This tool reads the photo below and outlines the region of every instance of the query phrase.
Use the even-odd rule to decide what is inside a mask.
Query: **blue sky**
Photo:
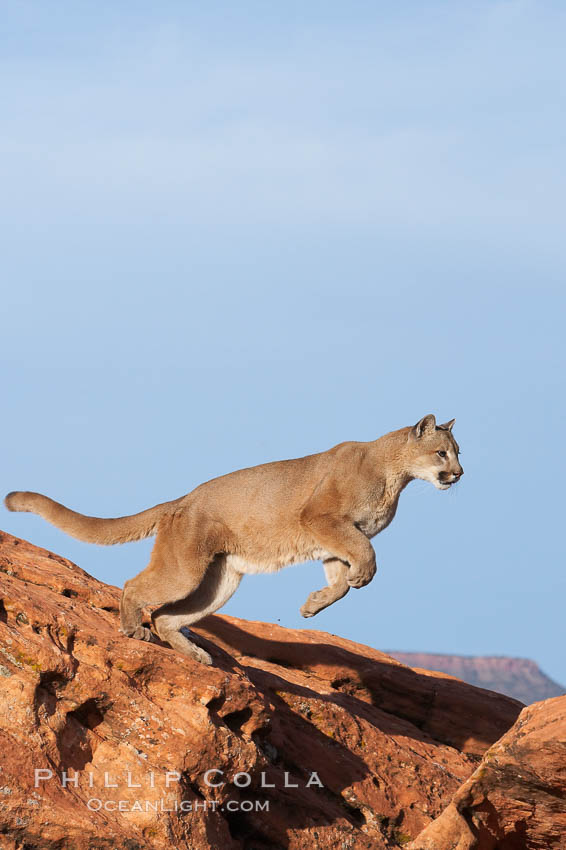
[[[434,412],[441,421],[454,417],[466,475],[456,490],[444,494],[419,481],[404,492],[394,524],[374,540],[379,569],[374,581],[308,622],[299,618],[298,607],[323,582],[320,564],[290,568],[275,576],[247,578],[225,610],[238,616],[326,630],[382,648],[479,654],[526,655],[566,685],[563,542],[565,235],[564,7],[545,2],[381,3],[166,3],[18,3],[2,4],[0,146],[1,153],[3,489],[36,489],[87,513],[125,514],[182,494],[204,480],[242,466],[319,451],[347,439],[368,440]],[[120,585],[146,564],[152,541],[107,549],[77,543],[33,516],[3,514],[3,528],[68,556],[97,577]]]

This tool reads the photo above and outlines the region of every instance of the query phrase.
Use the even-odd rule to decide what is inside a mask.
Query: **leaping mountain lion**
[[[376,571],[376,558],[370,539],[390,524],[395,514],[400,494],[412,479],[424,479],[444,491],[464,475],[459,460],[459,447],[451,432],[455,420],[437,426],[434,415],[427,415],[412,427],[401,428],[371,442],[343,442],[326,451],[296,459],[272,462],[232,472],[208,481],[186,495],[131,516],[107,519],[80,515],[38,492],[11,492],[4,501],[8,510],[34,512],[78,540],[101,544],[123,543],[157,535],[148,567],[125,583],[121,601],[121,630],[126,636],[151,641],[152,631],[142,624],[142,610],[146,605],[159,606],[152,614],[152,623],[158,637],[182,653],[208,665],[213,662],[209,654],[189,640],[180,630],[222,607],[235,592],[244,574],[273,572],[293,563],[322,559],[328,586],[309,595],[300,612],[308,618],[342,598],[351,589],[368,585]]]

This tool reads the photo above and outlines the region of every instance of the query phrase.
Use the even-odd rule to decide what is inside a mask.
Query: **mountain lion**
[[[142,624],[142,610],[146,605],[159,606],[152,614],[152,625],[158,636],[172,647],[200,662],[212,664],[210,655],[186,638],[180,630],[222,607],[237,588],[244,574],[274,572],[289,564],[321,559],[329,586],[310,594],[300,612],[310,618],[342,597],[351,589],[368,585],[376,571],[375,553],[369,540],[387,526],[394,517],[401,491],[415,478],[424,479],[443,491],[459,480],[464,472],[458,460],[459,448],[451,432],[454,420],[438,426],[433,415],[427,415],[412,427],[406,427],[369,442],[345,442],[323,452],[296,459],[268,463],[232,472],[204,483],[185,496],[130,516],[110,519],[90,517],[75,512],[45,496],[31,492],[12,492],[4,500],[8,510],[34,512],[77,539],[100,544],[122,543],[157,535],[149,565],[133,579],[125,581],[121,603],[121,630],[126,636],[151,641],[153,633]]]

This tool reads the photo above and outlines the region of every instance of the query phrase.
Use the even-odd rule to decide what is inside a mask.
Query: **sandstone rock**
[[[443,672],[461,679],[473,685],[505,694],[527,704],[566,694],[566,689],[548,677],[540,668],[537,663],[529,659],[495,656],[464,656],[429,653],[413,653],[389,650],[388,654],[410,667]]]
[[[204,667],[163,645],[130,640],[118,632],[119,589],[101,583],[70,562],[4,533],[0,535],[0,848],[87,850],[171,848],[246,850],[317,848],[391,848],[405,845],[437,817],[478,764],[484,751],[512,725],[522,707],[517,702],[436,673],[416,672],[376,650],[322,632],[294,630],[222,616],[209,617],[193,632],[214,657],[214,667]]]
[[[480,766],[456,793],[446,810],[410,844],[411,850],[532,850],[562,850],[566,845],[566,697],[557,697],[525,708],[512,728],[486,752]]]

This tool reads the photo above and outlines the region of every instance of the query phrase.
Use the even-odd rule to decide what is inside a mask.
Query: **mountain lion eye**
[[[437,453],[441,458],[445,458],[447,454],[447,452],[443,450],[441,450],[437,451]]]

